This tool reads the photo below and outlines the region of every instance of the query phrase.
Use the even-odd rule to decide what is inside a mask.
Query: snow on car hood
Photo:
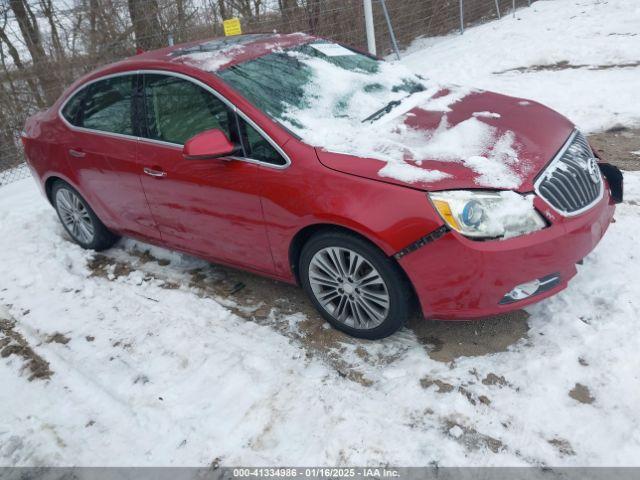
[[[306,143],[317,147],[319,159],[326,166],[344,172],[424,189],[469,188],[483,188],[520,190],[530,188],[533,179],[564,143],[573,128],[572,124],[562,116],[538,104],[493,93],[456,86],[442,86],[418,76],[399,64],[382,62],[372,71],[345,68],[300,52],[282,52],[296,58],[309,73],[310,81],[304,85],[303,101],[287,107],[279,119]]]
[[[427,190],[468,188],[510,189],[520,191],[532,191],[535,178],[560,149],[574,128],[573,124],[561,115],[537,103],[489,92],[451,87],[418,94],[407,107],[401,106],[376,122],[363,125],[331,137],[325,134],[324,139],[302,134],[303,140],[317,146],[319,160],[327,167],[356,175]]]

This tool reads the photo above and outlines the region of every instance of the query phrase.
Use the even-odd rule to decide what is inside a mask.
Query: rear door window
[[[134,136],[133,107],[133,94],[137,75],[123,75],[98,81],[88,86],[82,104],[82,111],[77,117],[77,125],[88,129]],[[70,106],[69,115],[73,113]]]

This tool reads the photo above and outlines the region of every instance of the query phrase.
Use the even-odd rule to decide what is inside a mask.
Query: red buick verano
[[[461,87],[439,87],[427,79],[353,49],[303,34],[241,36],[182,45],[138,55],[90,73],[73,84],[51,108],[32,117],[27,122],[22,136],[29,165],[69,235],[84,248],[99,250],[111,247],[121,234],[288,282],[301,284],[320,313],[334,326],[356,337],[379,338],[395,333],[418,305],[426,318],[471,319],[517,309],[561,291],[576,273],[576,265],[593,249],[607,229],[622,194],[622,175],[616,168],[598,161],[584,136],[563,116],[537,103]]]

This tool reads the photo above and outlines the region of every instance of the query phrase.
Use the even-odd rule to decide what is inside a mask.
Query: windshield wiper
[[[382,108],[363,120],[362,119],[362,123],[375,121],[387,114],[396,107],[400,105],[404,100],[416,93],[425,91],[426,90],[425,86],[419,83],[413,83],[408,90],[403,88],[404,84],[394,87],[391,91],[396,92],[402,90],[408,91],[408,95],[398,100],[391,101]]]
[[[375,121],[387,114],[396,107],[400,105],[402,100],[395,100],[391,101],[382,108],[375,112],[371,115],[363,120],[362,119],[362,123]]]

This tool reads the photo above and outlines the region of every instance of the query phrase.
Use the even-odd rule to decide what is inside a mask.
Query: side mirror
[[[202,132],[189,139],[185,144],[183,148],[183,155],[185,159],[193,160],[208,159],[213,159],[232,155],[237,151],[236,147],[227,137],[224,132],[218,129],[210,129]]]

